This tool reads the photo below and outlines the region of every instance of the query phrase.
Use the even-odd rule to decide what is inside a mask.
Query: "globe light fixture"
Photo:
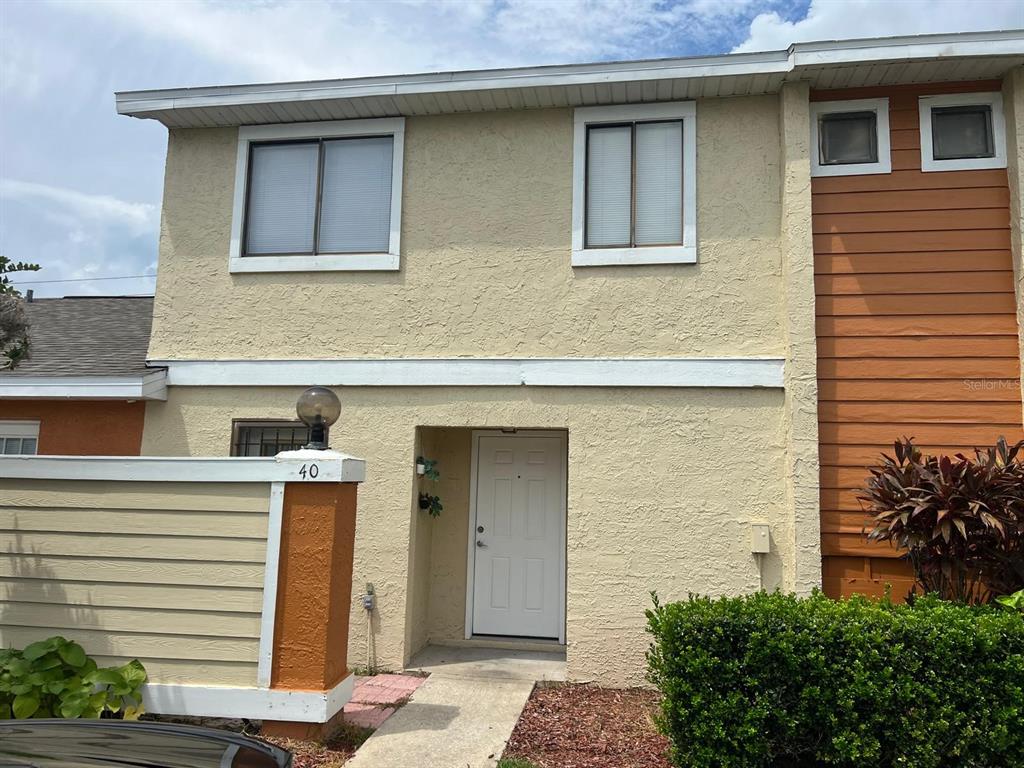
[[[332,390],[325,387],[315,386],[307,389],[300,395],[296,407],[296,412],[300,420],[310,428],[310,441],[304,448],[323,451],[328,448],[329,428],[339,419],[341,407],[339,399]]]

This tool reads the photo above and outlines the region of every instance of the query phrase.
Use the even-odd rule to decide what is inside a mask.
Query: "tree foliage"
[[[40,265],[13,261],[0,254],[0,370],[13,368],[28,355],[29,341],[28,333],[29,327],[22,296],[11,281],[10,275],[16,272],[39,271]]]

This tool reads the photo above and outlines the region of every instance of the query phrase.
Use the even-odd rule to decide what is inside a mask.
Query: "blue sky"
[[[1024,27],[1024,4],[1018,0],[589,0],[505,0],[336,2],[332,0],[174,1],[0,0],[0,254],[41,263],[44,269],[21,282],[41,295],[151,293],[153,279],[30,283],[36,281],[151,274],[155,271],[166,131],[159,123],[116,116],[113,93],[117,90],[354,76],[448,69],[479,68],[779,49],[797,41]]]

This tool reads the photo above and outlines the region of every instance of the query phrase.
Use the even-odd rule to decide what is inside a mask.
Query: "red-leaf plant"
[[[967,603],[984,603],[999,595],[1012,593],[1024,587],[1024,464],[1018,456],[1024,446],[1024,440],[1011,447],[1002,437],[993,448],[975,449],[976,457],[923,456],[909,437],[894,443],[895,458],[885,454],[857,496],[866,512],[873,517],[869,540],[888,541],[906,551],[923,591],[938,593],[942,598]]]

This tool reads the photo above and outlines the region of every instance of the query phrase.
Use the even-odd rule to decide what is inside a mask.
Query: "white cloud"
[[[733,50],[739,52],[786,49],[792,43],[799,42],[936,33],[1024,28],[1024,4],[1018,0],[975,0],[969,3],[958,0],[846,0],[812,0],[805,18],[795,21],[787,21],[774,11],[760,14],[751,21],[748,39]]]
[[[12,179],[0,179],[0,197],[25,203],[41,202],[50,206],[49,213],[57,220],[65,222],[91,222],[96,224],[124,226],[135,235],[156,231],[158,219],[157,206],[149,203],[128,202],[112,196],[85,193],[75,190],[32,182]],[[72,239],[82,240],[81,233],[72,233]]]
[[[754,8],[778,8],[788,0],[521,0],[466,0],[462,2],[426,2],[415,0],[337,3],[326,0],[283,0],[263,3],[153,0],[145,3],[66,3],[64,10],[101,14],[107,23],[126,26],[150,38],[181,45],[249,80],[289,80],[344,77],[417,71],[494,67],[615,58],[638,58],[703,52],[711,44],[720,49],[723,36],[733,41]]]

